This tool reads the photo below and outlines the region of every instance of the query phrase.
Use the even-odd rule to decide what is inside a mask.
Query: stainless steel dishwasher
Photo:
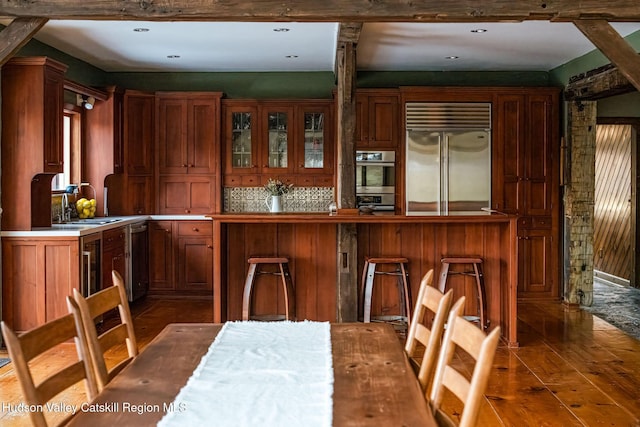
[[[146,221],[128,225],[128,268],[129,272],[128,277],[127,290],[129,301],[132,302],[147,295],[149,284],[148,240],[148,233]]]

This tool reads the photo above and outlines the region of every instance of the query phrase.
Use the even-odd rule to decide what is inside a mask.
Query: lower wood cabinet
[[[210,221],[150,221],[149,226],[150,267],[150,292],[161,294],[192,294],[205,293],[209,294],[212,290],[213,274],[212,225]]]
[[[80,270],[79,242],[78,238],[31,238],[33,239],[2,237],[3,258],[2,317],[14,331],[25,331],[67,314],[68,310],[66,297],[72,294],[74,288],[79,290]]]
[[[558,269],[557,243],[554,243],[554,234],[551,229],[543,228],[528,228],[519,230],[518,235],[518,298],[533,299],[543,299],[556,298],[558,285],[554,282]]]
[[[213,276],[212,223],[209,221],[181,221],[177,223],[177,241],[175,254],[176,258],[177,278],[176,289],[186,291],[212,291]]]
[[[102,289],[113,286],[112,273],[113,270],[117,271],[125,280],[125,284],[127,279],[126,272],[126,227],[120,227],[103,232],[102,242],[103,246],[101,268],[102,272]]]

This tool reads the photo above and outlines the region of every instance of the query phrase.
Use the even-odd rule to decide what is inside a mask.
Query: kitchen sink
[[[99,218],[94,218],[80,219],[66,222],[66,224],[81,225],[102,225],[111,223],[116,222],[122,220],[119,218],[115,218],[97,217]]]

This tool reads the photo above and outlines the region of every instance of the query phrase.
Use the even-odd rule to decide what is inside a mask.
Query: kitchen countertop
[[[210,218],[204,215],[139,215],[135,216],[115,216],[105,217],[106,220],[115,219],[116,221],[103,224],[58,224],[54,223],[51,227],[41,227],[30,230],[4,230],[0,232],[0,237],[23,237],[27,238],[40,237],[79,237],[120,227],[126,225],[142,221],[155,220],[210,220]]]
[[[441,216],[437,215],[424,216],[412,215],[399,215],[387,213],[359,214],[342,214],[330,215],[326,213],[268,213],[248,212],[246,213],[224,213],[207,215],[207,217],[222,223],[303,223],[307,222],[320,223],[436,223],[471,223],[508,222],[517,218],[516,216],[483,212],[478,212],[477,214]]]

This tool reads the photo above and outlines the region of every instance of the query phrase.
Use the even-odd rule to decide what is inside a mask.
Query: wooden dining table
[[[337,323],[330,326],[334,376],[333,395],[333,426],[433,426],[437,425],[393,327],[387,324],[367,323]],[[171,406],[179,392],[186,383],[222,327],[222,324],[200,323],[177,323],[166,326],[142,352],[119,374],[108,385],[92,402],[84,404],[70,422],[70,426],[147,426],[156,425],[169,409],[181,410]]]

